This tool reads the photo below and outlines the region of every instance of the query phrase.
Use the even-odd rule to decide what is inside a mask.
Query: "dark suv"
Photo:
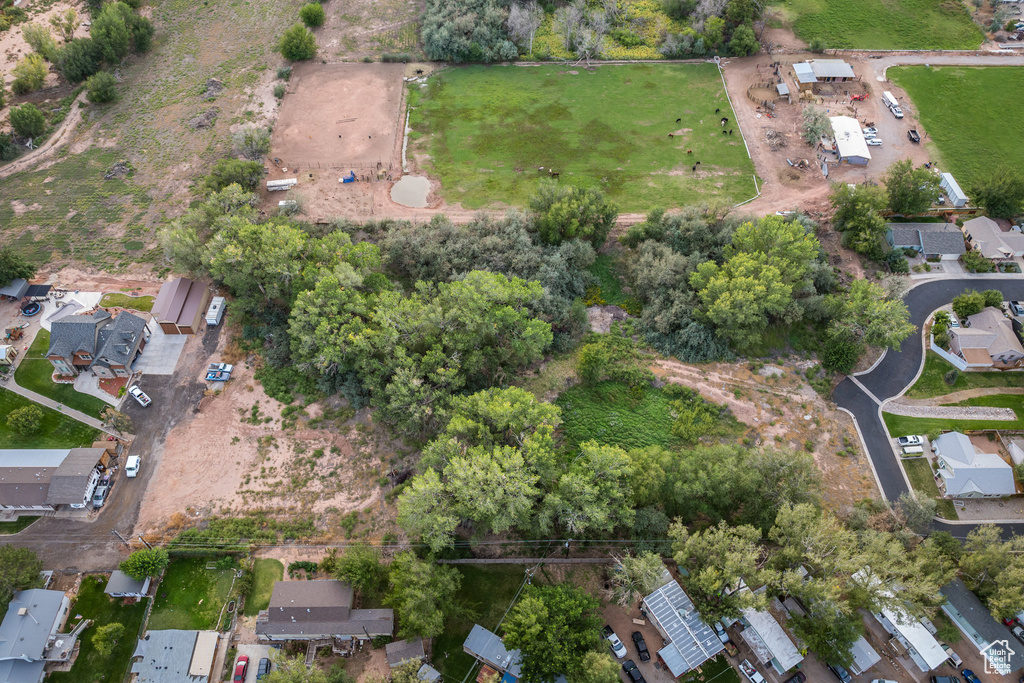
[[[849,672],[843,667],[837,664],[827,664],[828,667],[841,683],[852,683],[852,678]]]
[[[260,680],[270,672],[271,668],[271,660],[268,658],[261,658],[259,662],[256,676],[256,680]]]
[[[641,632],[636,631],[632,633],[632,639],[634,643],[641,661],[648,661],[651,659],[648,648]]]
[[[645,679],[635,663],[631,660],[626,660],[622,666],[629,679],[633,683],[646,683]]]

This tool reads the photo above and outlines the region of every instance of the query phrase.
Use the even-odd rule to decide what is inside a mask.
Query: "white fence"
[[[961,358],[943,349],[936,344],[934,339],[934,335],[930,333],[930,348],[947,361],[961,371],[965,371],[967,368],[967,362]]]

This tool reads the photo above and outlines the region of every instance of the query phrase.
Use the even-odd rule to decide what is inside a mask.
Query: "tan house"
[[[966,361],[968,367],[990,367],[997,365],[1012,367],[1024,358],[1024,347],[1014,328],[1014,322],[1006,317],[999,309],[989,307],[967,318],[967,326],[949,329],[951,350]]]
[[[185,278],[177,278],[161,287],[152,309],[153,319],[161,328],[165,334],[196,334],[199,330],[211,296],[209,288],[204,284]]]
[[[962,230],[970,248],[978,251],[987,259],[1008,259],[1024,256],[1024,234],[1017,232],[1003,232],[995,221],[987,217],[978,217],[963,223]]]

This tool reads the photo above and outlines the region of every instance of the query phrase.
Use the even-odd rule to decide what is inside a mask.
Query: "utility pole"
[[[139,535],[139,541],[143,543],[148,549],[153,549],[152,545],[146,541],[142,535]]]
[[[129,542],[119,533],[115,530],[111,530],[111,533],[117,537],[127,548],[131,549]]]

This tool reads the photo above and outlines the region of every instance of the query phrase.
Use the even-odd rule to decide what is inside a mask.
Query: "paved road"
[[[913,383],[923,363],[923,349],[922,338],[919,332],[906,339],[898,350],[890,349],[879,363],[868,372],[843,381],[834,390],[832,398],[841,407],[853,414],[864,441],[885,498],[893,502],[910,489],[879,413],[879,403],[899,395]],[[969,289],[999,289],[1006,298],[1014,300],[1024,298],[1024,279],[1001,277],[970,277],[956,280],[941,280],[922,283],[910,291],[905,298],[910,314],[910,320],[920,331],[930,313],[949,302],[955,296]],[[935,528],[945,530],[958,537],[963,537],[977,525],[936,522]],[[1010,524],[1001,524],[1005,533],[1016,533],[1024,535],[1024,521]]]

